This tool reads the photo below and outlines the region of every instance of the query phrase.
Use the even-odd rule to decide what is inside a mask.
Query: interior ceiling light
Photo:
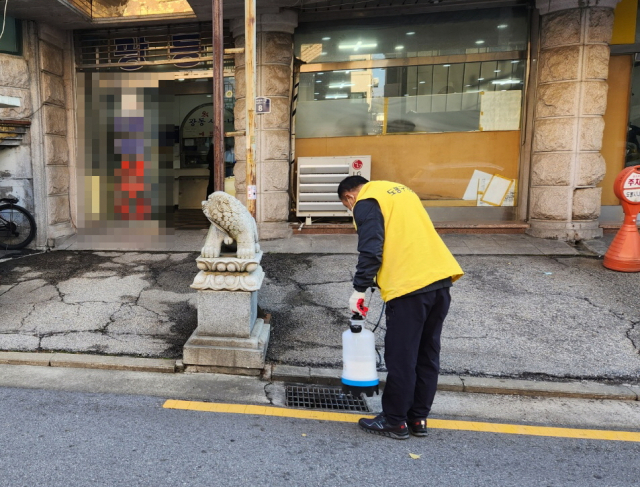
[[[354,83],[340,83],[336,84],[331,84],[327,87],[332,88],[338,88],[349,87],[354,86]]]
[[[486,78],[478,78],[478,81],[482,81]]]
[[[325,40],[329,40],[332,38],[330,37],[323,37],[322,40],[327,41]]]
[[[450,67],[450,64],[444,64],[443,67]]]
[[[395,50],[400,50],[404,49],[404,46],[403,45],[399,45],[395,47]]]
[[[411,35],[415,35],[415,32],[407,32],[406,35],[411,36]]]
[[[348,95],[346,94],[336,94],[332,95],[327,95],[326,94],[325,99],[341,99],[348,98]]]
[[[508,27],[508,25],[506,24],[501,24],[496,27],[499,29],[504,29]]]
[[[373,42],[367,42],[359,41],[353,44],[341,44],[337,47],[340,49],[354,49],[352,50],[357,51],[360,49],[373,48],[377,47],[377,43]]]
[[[477,40],[475,43],[478,45],[484,44],[486,42],[483,40]]]
[[[496,80],[492,81],[492,84],[498,85],[515,84],[519,84],[521,81],[517,79],[507,79],[505,80]]]
[[[499,69],[494,70],[495,73],[498,73],[502,71]]]
[[[519,63],[519,60],[515,60],[511,61],[512,64],[516,64]]]
[[[423,81],[420,81],[419,84],[424,84],[427,82]]]

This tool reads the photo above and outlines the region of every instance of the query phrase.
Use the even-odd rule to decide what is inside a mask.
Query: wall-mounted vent
[[[340,201],[337,195],[337,188],[339,184],[345,177],[353,175],[361,175],[370,180],[371,166],[371,155],[357,155],[355,156],[323,157],[298,157],[297,200],[297,209],[296,216],[301,217],[343,217],[348,216],[347,210]]]

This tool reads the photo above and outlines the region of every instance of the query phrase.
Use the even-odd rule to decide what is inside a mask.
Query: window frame
[[[19,19],[7,16],[7,20],[10,19],[14,21],[15,23],[16,51],[12,51],[0,49],[0,54],[5,54],[17,56],[23,56],[23,46],[22,25],[22,21]],[[0,22],[0,31],[2,24]],[[6,29],[5,32],[6,35]]]

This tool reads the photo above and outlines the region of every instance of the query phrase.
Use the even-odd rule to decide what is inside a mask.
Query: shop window
[[[369,59],[373,60],[483,53],[490,53],[525,50],[528,38],[527,9],[516,7],[445,12],[434,14],[413,15],[409,16],[335,21],[328,23],[313,22],[299,25],[295,35],[296,56],[306,63],[342,62]]]
[[[5,53],[17,55],[22,54],[21,22],[18,20],[7,16],[4,23],[4,33],[0,39],[0,53]],[[2,22],[0,22],[0,30],[2,30]]]
[[[465,63],[363,69],[349,69],[301,74],[296,124],[296,133],[298,138],[335,137],[407,133],[460,132],[474,131],[515,130],[520,129],[520,112],[524,79],[524,62],[519,59],[508,59]]]

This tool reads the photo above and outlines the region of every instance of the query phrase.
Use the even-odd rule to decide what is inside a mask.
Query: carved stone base
[[[218,291],[222,290],[235,291],[256,291],[261,287],[264,276],[264,272],[261,266],[259,266],[251,272],[213,272],[201,271],[197,274],[191,287],[200,290],[211,290]]]
[[[191,287],[198,290],[231,291],[257,291],[261,287],[264,276],[264,272],[260,264],[263,253],[259,251],[253,259],[240,259],[234,256],[224,255],[214,258],[208,258],[200,257],[196,259],[197,266],[200,271],[195,278]]]
[[[258,375],[265,365],[265,358],[270,335],[270,325],[265,323],[262,319],[257,319],[248,338],[210,336],[198,334],[198,328],[191,336],[185,345],[183,351],[183,361],[188,370],[203,371],[216,371],[220,372],[244,370],[247,375]]]

